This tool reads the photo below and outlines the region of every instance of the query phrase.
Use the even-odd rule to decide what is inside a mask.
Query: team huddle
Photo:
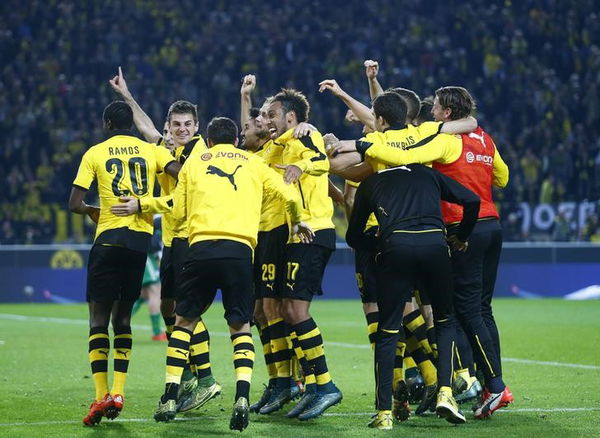
[[[200,134],[196,105],[178,100],[169,107],[164,127],[160,132],[133,97],[120,69],[109,85],[124,99],[107,105],[102,116],[108,139],[90,148],[82,158],[69,201],[71,211],[89,216],[98,225],[88,262],[87,297],[90,312],[89,355],[96,395],[82,423],[92,427],[104,418],[115,419],[124,407],[124,389],[132,347],[131,318],[133,305],[139,297],[155,214],[160,214],[163,249],[160,263],[161,309],[168,340],[164,388],[153,419],[170,422],[178,413],[200,408],[222,392],[211,371],[209,331],[201,318],[220,289],[233,350],[235,393],[229,428],[241,431],[248,427],[250,412],[267,415],[298,399],[286,417],[307,420],[317,417],[344,398],[328,368],[322,335],[309,310],[314,295],[322,295],[321,282],[336,241],[333,201],[344,206],[348,217],[347,243],[355,252],[356,275],[374,356],[376,412],[367,426],[385,430],[411,416],[409,401],[418,401],[417,416],[430,411],[456,425],[467,421],[458,404],[474,400],[474,418],[485,418],[514,400],[502,377],[499,334],[492,313],[491,302],[503,237],[492,195],[492,186],[505,187],[509,172],[493,141],[472,116],[474,101],[463,87],[444,87],[422,102],[415,92],[402,88],[383,89],[377,79],[378,63],[364,62],[373,106],[369,108],[350,96],[333,79],[320,82],[320,92],[330,91],[348,106],[347,121],[363,124],[363,138],[343,141],[332,134],[323,135],[308,122],[310,106],[304,94],[287,88],[265,99],[259,109],[251,105],[257,78],[250,74],[242,79],[240,130],[232,119],[215,116],[206,127],[206,142]],[[260,399],[250,405],[250,388],[255,356],[251,325],[258,329],[269,380]],[[108,385],[109,323],[113,323],[113,383]],[[83,199],[94,181],[98,183],[99,207],[86,204]],[[330,172],[347,180],[343,192],[329,179]],[[146,141],[135,137],[130,130],[134,124]]]

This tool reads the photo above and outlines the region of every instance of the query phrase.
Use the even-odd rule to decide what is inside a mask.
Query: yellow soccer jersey
[[[293,137],[293,129],[290,129],[274,141],[283,146],[283,163],[287,165],[294,165],[300,168],[303,172],[298,182],[294,185],[302,200],[302,220],[308,224],[314,232],[326,229],[335,229],[332,219],[333,213],[333,203],[328,194],[329,186],[328,174],[329,168],[329,162],[326,155],[323,138],[319,132],[313,132],[308,136],[297,139]],[[293,237],[291,242],[298,243],[300,239]]]
[[[165,246],[170,247],[173,238],[184,238],[188,237],[185,220],[176,220],[171,213],[172,202],[171,201],[177,182],[174,178],[166,174],[161,174],[158,178],[161,189],[161,198],[146,199],[139,201],[143,212],[163,213],[161,222],[162,232],[162,241]],[[202,136],[199,135],[192,138],[186,145],[177,147],[174,151],[175,159],[182,164],[191,156],[206,151],[207,147]]]
[[[186,219],[190,245],[200,241],[225,239],[237,241],[254,248],[256,244],[263,196],[272,194],[284,199],[287,212],[295,223],[300,221],[302,210],[301,201],[293,187],[285,184],[280,174],[269,168],[260,157],[229,144],[218,144],[203,153],[190,156],[179,173],[178,184],[173,197],[173,213],[176,218]]]
[[[374,132],[357,141],[356,146],[357,150],[376,172],[387,167],[414,163],[429,164],[435,161],[445,164],[456,161],[462,153],[462,140],[458,137],[452,135],[439,133],[442,123],[427,122],[417,127],[409,125],[401,129],[389,129],[383,132]]]
[[[132,196],[142,199],[153,196],[152,190],[157,172],[163,171],[169,163],[175,161],[167,149],[143,141],[133,136],[130,131],[115,131],[107,140],[92,147],[84,154],[76,177],[73,183],[74,186],[87,191],[95,179],[98,183],[98,190],[100,201],[100,215],[95,236],[95,244],[101,244],[122,246],[139,251],[146,252],[153,230],[153,214],[139,214],[123,217],[116,216],[111,213],[110,207],[119,203],[119,196]]]
[[[259,227],[259,231],[269,231],[287,223],[285,204],[279,197],[270,195],[265,193],[262,203],[261,217]],[[283,170],[275,167],[283,162],[283,146],[270,140],[262,146],[262,148],[255,153],[255,155],[262,157],[266,164],[281,175],[283,175]]]

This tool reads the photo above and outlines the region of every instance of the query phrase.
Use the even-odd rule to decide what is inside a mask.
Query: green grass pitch
[[[329,367],[335,382],[345,394],[342,404],[330,409],[324,417],[307,422],[286,419],[282,412],[267,416],[251,415],[250,427],[242,434],[254,437],[363,437],[379,436],[428,437],[585,437],[600,437],[600,301],[574,302],[554,300],[534,300],[498,299],[495,303],[495,313],[500,327],[504,361],[504,376],[515,397],[514,405],[495,414],[490,420],[476,421],[469,412],[467,425],[455,426],[433,416],[411,418],[404,424],[395,424],[392,432],[371,430],[365,427],[373,410],[374,389],[371,352],[367,344],[365,323],[359,301],[316,301],[313,305],[313,315],[323,333]],[[205,317],[211,334],[211,357],[214,375],[224,387],[224,394],[201,409],[180,417],[187,421],[157,424],[152,419],[154,408],[163,388],[165,343],[151,342],[148,315],[145,307],[133,318],[134,347],[127,385],[125,409],[118,420],[111,422],[105,419],[96,428],[86,428],[80,423],[94,394],[87,356],[87,310],[85,305],[0,304],[0,437],[137,437],[232,436],[240,434],[228,429],[233,393],[233,370],[231,362],[231,347],[227,334],[221,303],[215,303]],[[252,393],[253,401],[259,396],[266,375],[258,337],[255,333],[254,339],[257,352]]]

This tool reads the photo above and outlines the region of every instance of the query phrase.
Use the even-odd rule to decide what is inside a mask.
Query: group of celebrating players
[[[322,135],[308,122],[309,102],[298,90],[285,89],[266,99],[260,108],[252,107],[251,94],[257,83],[253,74],[243,78],[241,89],[241,145],[235,121],[215,116],[206,127],[206,143],[200,134],[196,105],[180,100],[170,105],[162,134],[134,99],[120,70],[109,84],[124,99],[107,105],[102,118],[109,137],[83,155],[69,201],[71,211],[89,216],[98,224],[88,263],[87,298],[90,313],[89,354],[96,394],[83,423],[90,426],[118,416],[124,405],[124,388],[132,346],[131,309],[139,295],[155,214],[162,214],[161,311],[167,330],[165,389],[154,415],[155,421],[172,421],[177,413],[199,408],[222,392],[211,371],[209,331],[201,318],[220,288],[232,342],[236,384],[230,429],[243,431],[248,425],[250,411],[267,415],[300,398],[286,416],[309,421],[343,399],[329,372],[321,333],[309,310],[313,296],[322,294],[321,284],[327,263],[335,247],[332,198],[346,208],[349,223],[346,240],[355,251],[356,274],[374,355],[376,411],[368,426],[384,430],[393,428],[393,418],[404,422],[410,415],[409,401],[416,367],[425,385],[416,414],[433,411],[453,424],[467,421],[456,401],[478,400],[473,409],[475,418],[485,418],[514,400],[502,377],[499,336],[490,307],[502,242],[501,230],[492,197],[492,186],[505,187],[509,173],[492,140],[471,115],[475,102],[462,87],[444,87],[422,102],[412,90],[397,87],[384,91],[377,79],[378,62],[364,61],[373,105],[371,109],[344,92],[334,79],[320,82],[320,92],[329,91],[348,105],[347,120],[364,125],[362,139],[340,141],[332,134]],[[252,405],[248,404],[255,352],[251,334],[251,322],[258,328],[269,379],[262,397]],[[113,323],[113,385],[108,387],[109,323]],[[85,194],[96,179],[101,206],[86,205]],[[347,180],[343,193],[329,180],[329,172]],[[130,130],[134,123],[146,141],[136,138]],[[475,374],[482,373],[483,389]],[[161,193],[153,191],[156,180]]]

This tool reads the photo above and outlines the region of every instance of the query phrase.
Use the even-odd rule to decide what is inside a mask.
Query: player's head
[[[225,117],[214,117],[209,123],[207,127],[207,134],[208,146],[212,147],[217,144],[229,144],[237,146],[238,140],[238,128],[234,121]]]
[[[434,119],[432,112],[432,109],[434,100],[434,96],[428,96],[421,101],[421,108],[417,117],[413,121],[414,126],[418,126],[427,121],[433,121]]]
[[[123,101],[113,101],[107,106],[105,108],[103,112],[103,122],[105,129],[112,131],[117,130],[127,130],[131,129],[133,122],[133,112],[130,106]]]
[[[279,136],[286,132],[287,130],[296,126],[300,123],[307,121],[310,109],[309,103],[304,95],[299,91],[292,89],[283,89],[273,97],[268,108],[267,113],[269,123],[268,126],[273,137]]]
[[[197,106],[187,101],[180,100],[173,103],[170,107],[167,114],[167,121],[169,124],[169,128],[176,146],[182,146],[188,143],[196,133],[198,130],[198,121]]]
[[[445,121],[462,119],[470,115],[475,108],[475,103],[473,98],[465,88],[456,86],[442,87],[436,90],[432,113],[436,121]]]
[[[250,110],[250,118],[245,122],[241,132],[241,137],[242,147],[247,150],[256,151],[270,138],[270,132],[263,123],[260,115],[260,111],[257,107]]]
[[[402,127],[406,125],[407,106],[405,100],[400,95],[395,92],[384,92],[384,93],[376,97],[373,103],[373,111],[375,118],[375,127],[377,131],[383,131],[388,128],[393,127]]]
[[[175,144],[173,140],[173,137],[169,129],[169,124],[166,120],[165,122],[162,133],[163,135],[163,139],[165,147],[171,151],[175,150]]]
[[[420,97],[414,91],[399,87],[391,88],[385,91],[395,92],[398,94],[406,101],[407,110],[406,123],[412,123],[419,113],[421,105]]]

